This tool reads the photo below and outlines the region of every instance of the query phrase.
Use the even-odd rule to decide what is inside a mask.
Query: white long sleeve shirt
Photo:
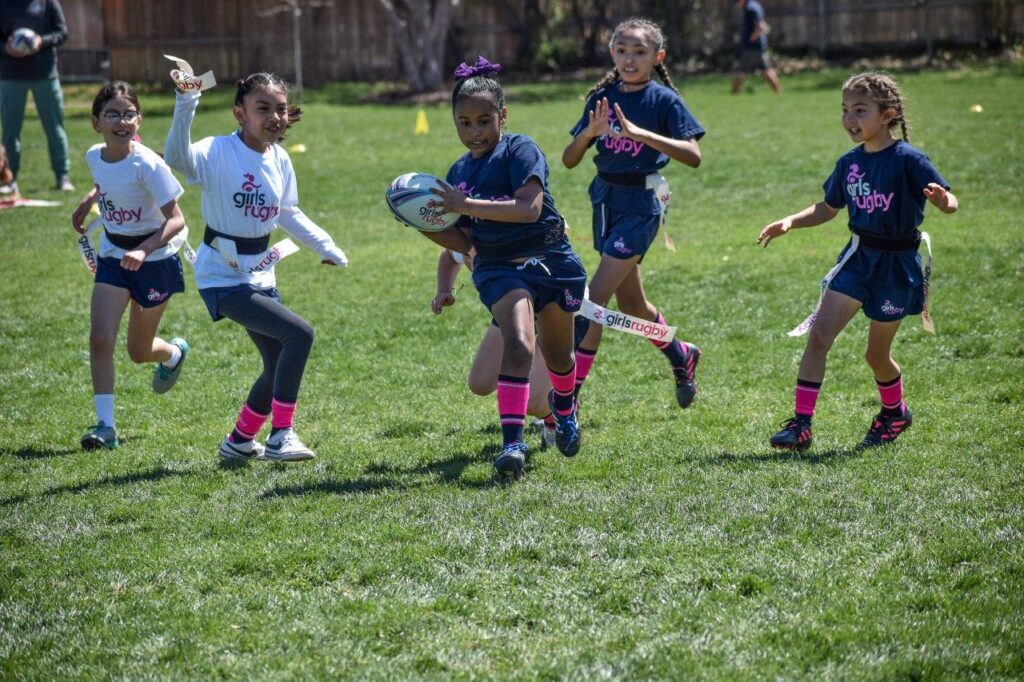
[[[245,145],[238,133],[206,138],[193,144],[189,137],[200,93],[178,93],[173,118],[164,151],[166,163],[184,174],[188,183],[201,185],[202,191],[202,216],[208,226],[227,235],[243,238],[267,237],[278,225],[324,259],[330,259],[341,266],[347,264],[347,259],[328,233],[318,226],[299,209],[296,179],[289,155],[280,145],[272,145],[262,154]],[[258,288],[268,288],[276,285],[273,264],[250,272],[264,259],[264,254],[238,255],[238,270],[232,269],[217,250],[203,243],[196,254],[195,274],[197,289],[248,284]]]

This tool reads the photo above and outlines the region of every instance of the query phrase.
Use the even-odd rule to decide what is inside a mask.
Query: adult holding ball
[[[63,97],[58,76],[56,48],[68,39],[67,26],[59,0],[4,0],[0,5],[0,39],[5,47],[0,54],[0,124],[3,144],[6,148],[14,180],[0,187],[0,195],[18,195],[17,180],[21,159],[20,137],[28,95],[30,90],[47,138],[50,161],[55,179],[55,190],[74,191],[69,175],[68,141],[63,122]]]

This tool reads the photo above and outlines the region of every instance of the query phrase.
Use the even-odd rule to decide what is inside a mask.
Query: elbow
[[[702,158],[699,152],[694,155],[689,164],[693,168],[698,168],[701,164]]]

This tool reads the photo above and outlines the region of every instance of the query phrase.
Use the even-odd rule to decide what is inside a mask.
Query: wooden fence
[[[261,68],[294,75],[290,14],[269,12],[284,3],[277,0],[62,0],[71,33],[61,68],[73,80],[76,59],[87,50],[109,50],[109,76],[141,82],[164,80],[170,67],[162,54],[178,54],[202,69],[212,68],[223,81]],[[1024,0],[761,0],[771,26],[770,42],[775,50],[829,54],[930,51],[936,46],[982,47],[1024,40]],[[301,24],[304,80],[309,84],[335,80],[402,80],[396,38],[378,0],[320,0],[302,11]],[[594,54],[577,56],[583,64],[606,64],[603,46],[608,28],[622,17],[639,14],[651,16],[664,25],[674,57],[691,57],[726,63],[732,51],[737,12],[734,0],[610,0],[591,4],[604,8],[600,39],[594,41]],[[460,0],[445,52],[451,64],[480,52],[513,68],[523,32],[537,28],[518,26],[506,9],[516,1],[499,3],[491,0]],[[575,49],[588,29],[566,20],[557,35]]]

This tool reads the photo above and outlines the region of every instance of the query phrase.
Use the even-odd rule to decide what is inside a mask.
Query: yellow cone
[[[301,143],[297,143],[289,146],[289,152],[294,153],[304,153],[307,151],[307,147]]]
[[[425,135],[429,133],[429,126],[426,111],[421,108],[417,114],[414,131],[414,135]]]
[[[970,107],[970,111],[974,113],[979,113],[983,112],[983,108],[981,104],[975,104]]]

